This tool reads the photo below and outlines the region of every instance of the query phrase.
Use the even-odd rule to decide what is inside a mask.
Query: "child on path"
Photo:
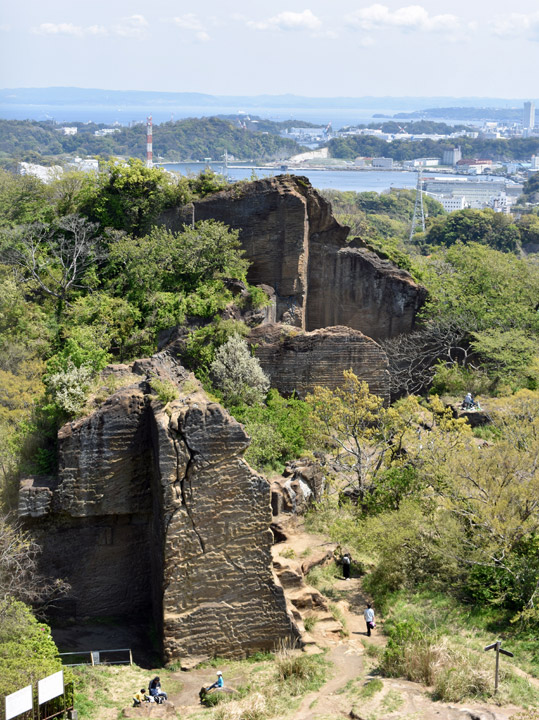
[[[375,627],[374,618],[374,611],[369,603],[366,608],[364,614],[367,630],[367,636],[371,637],[371,630]]]

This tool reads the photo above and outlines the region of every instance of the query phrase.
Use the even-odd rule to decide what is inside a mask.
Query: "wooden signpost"
[[[505,655],[510,657],[514,657],[513,653],[512,653],[501,648],[502,642],[503,641],[499,640],[485,647],[483,651],[488,651],[492,649],[496,650],[495,680],[495,686],[494,693],[496,694],[498,689],[499,673],[499,654],[501,653]]]

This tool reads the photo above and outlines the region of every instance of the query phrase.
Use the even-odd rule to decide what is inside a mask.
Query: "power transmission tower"
[[[418,222],[421,221],[422,232],[425,232],[425,216],[423,202],[422,175],[422,167],[420,166],[418,170],[418,174],[417,183],[415,204],[409,240],[412,241]]]

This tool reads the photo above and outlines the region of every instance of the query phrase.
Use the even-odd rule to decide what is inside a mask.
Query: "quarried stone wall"
[[[270,378],[272,387],[276,387],[282,394],[291,395],[294,391],[302,398],[317,385],[326,386],[333,389],[342,384],[344,370],[352,369],[359,378],[368,383],[371,392],[389,401],[389,377],[387,356],[378,344],[360,332],[343,326],[323,328],[308,333],[291,327],[275,324],[261,326],[252,330],[248,338],[263,369]]]
[[[59,433],[59,478],[27,479],[21,483],[19,513],[44,547],[41,562],[45,573],[66,579],[72,587],[63,609],[76,619],[112,616],[147,623],[153,619],[161,635],[164,656],[166,660],[194,655],[243,656],[254,651],[274,648],[281,640],[292,639],[298,633],[287,612],[283,591],[272,576],[270,547],[272,543],[269,483],[246,464],[242,457],[249,441],[242,427],[218,404],[210,402],[191,377],[192,393],[181,392],[188,373],[164,352],[152,359],[133,363],[129,370],[140,375],[140,381],[119,390],[90,416],[64,426]],[[148,383],[155,375],[178,386],[179,399],[163,407]]]

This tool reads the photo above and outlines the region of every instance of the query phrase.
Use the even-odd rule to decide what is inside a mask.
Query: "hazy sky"
[[[0,18],[0,87],[71,86],[131,90],[192,91],[216,94],[295,94],[309,96],[415,95],[491,96],[513,98],[539,97],[539,0],[420,0],[420,4],[396,0],[303,0],[299,1],[219,0],[68,0],[3,0]]]

